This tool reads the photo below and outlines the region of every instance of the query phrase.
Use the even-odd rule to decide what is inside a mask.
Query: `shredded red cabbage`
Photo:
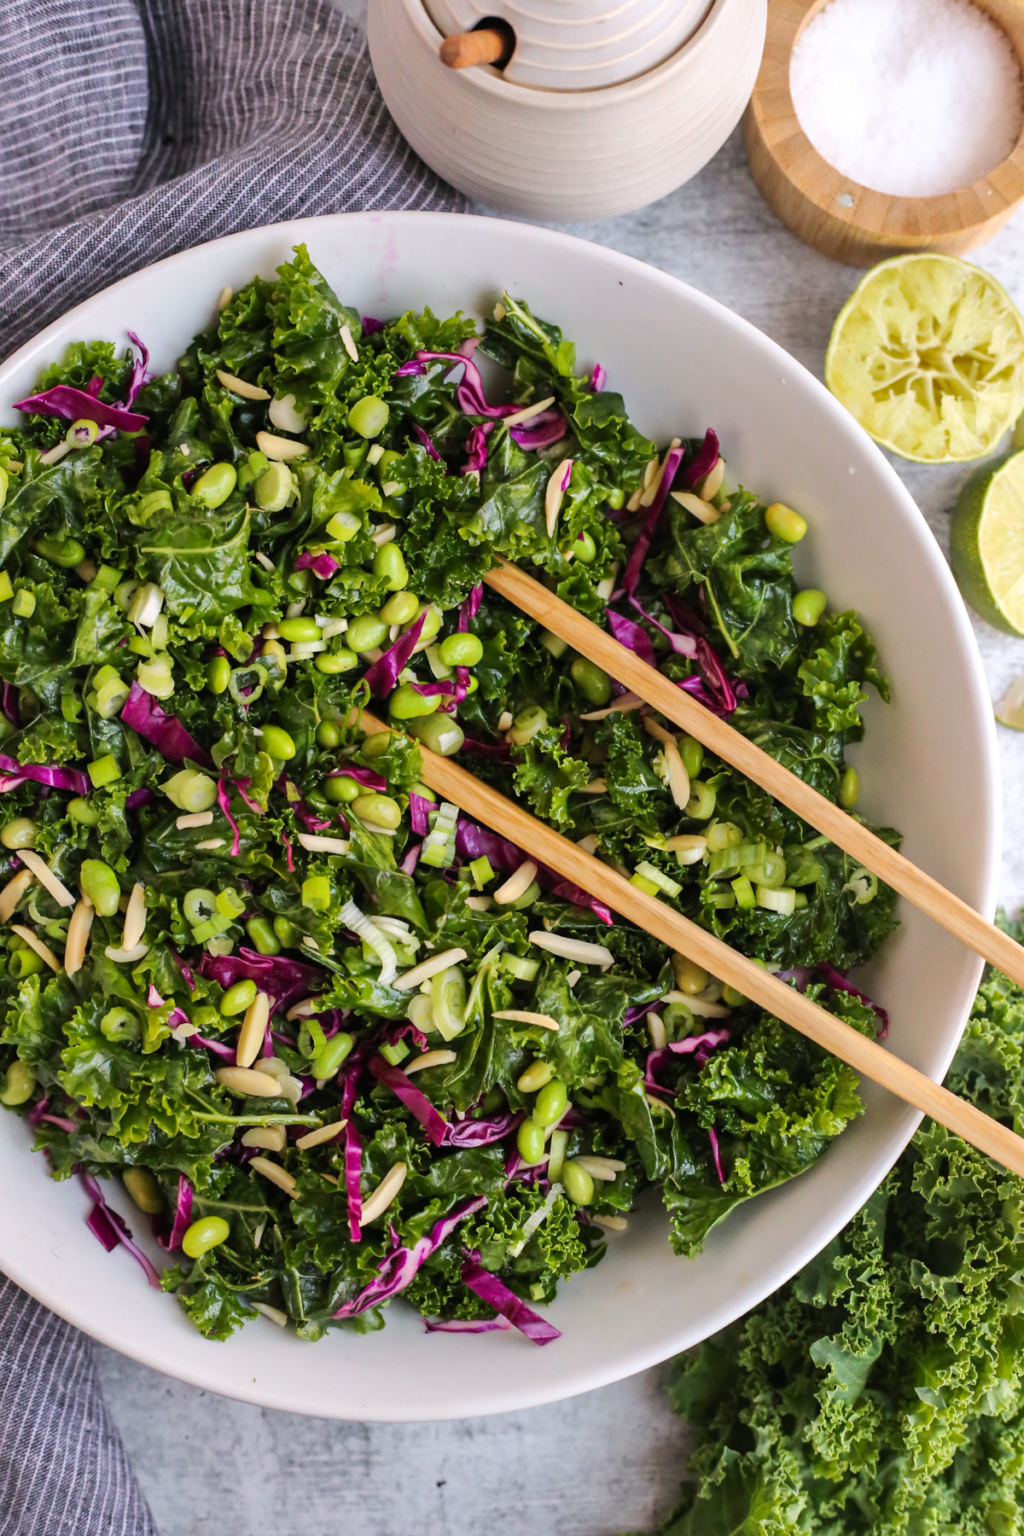
[[[382,331],[385,327],[385,322],[379,319],[368,316],[363,316],[361,323],[363,336],[367,336]]]
[[[15,403],[14,408],[27,413],[59,417],[68,421],[92,420],[100,427],[132,433],[143,431],[148,424],[148,416],[128,411],[124,406],[104,404],[87,392],[65,384],[60,384],[42,393],[31,396]]]
[[[690,659],[696,658],[698,650],[698,641],[691,636],[667,628],[643,608],[635,595],[629,598],[629,602],[642,617],[668,639],[674,652],[684,655]]]
[[[386,652],[366,670],[364,679],[373,694],[379,697],[385,697],[392,691],[401,672],[408,662],[418,644],[427,613],[426,608],[414,624],[404,633],[399,636]]]
[[[661,513],[675,477],[684,456],[684,450],[680,447],[667,451],[658,490],[650,506],[641,532],[633,546],[623,579],[623,586],[627,596],[632,596],[638,584],[643,566]]]
[[[342,1087],[340,1117],[346,1121],[345,1130],[344,1173],[350,1238],[354,1242],[361,1242],[361,1218],[362,1208],[361,1185],[361,1139],[354,1122],[353,1110],[358,1093],[358,1084],[363,1068],[363,1061],[368,1046],[361,1042],[339,1074]]]
[[[493,422],[487,422],[473,426],[466,440],[467,459],[461,471],[463,475],[474,472],[482,472],[486,466],[488,454],[487,436],[493,429]]]
[[[137,683],[133,682],[127,699],[121,711],[120,719],[157,748],[168,761],[180,764],[187,758],[207,766],[210,761],[207,753],[194,739],[176,716],[167,714],[152,696]]]
[[[460,815],[456,831],[456,852],[462,858],[468,861],[485,855],[496,872],[515,872],[528,857],[517,845],[480,826],[464,815]],[[575,884],[558,876],[544,865],[538,865],[537,881],[544,889],[582,908],[591,910],[607,925],[612,926],[612,915],[607,905]]]
[[[479,1260],[479,1253],[468,1253],[460,1274],[463,1283],[534,1343],[544,1345],[561,1337],[560,1332],[531,1309],[496,1276],[481,1267]]]
[[[509,427],[509,434],[517,444],[527,450],[538,451],[560,441],[567,435],[568,424],[561,410],[553,408],[529,419],[520,426]],[[567,480],[562,489],[567,489]]]
[[[129,340],[138,348],[140,354],[138,358],[133,359],[133,369],[125,398],[125,408],[130,410],[140,390],[146,381],[146,375],[149,359],[148,349],[138,336],[133,331],[128,331]]]
[[[427,835],[429,831],[429,813],[436,808],[434,803],[413,791],[410,795],[409,803],[410,819],[413,833],[421,837]]]
[[[387,788],[387,780],[380,774],[370,768],[353,764],[332,770],[328,777],[345,776],[353,779],[364,787],[377,792],[385,792]]]
[[[442,462],[441,456],[430,436],[423,427],[413,422],[412,430],[418,441],[426,450],[430,458],[437,462]]]
[[[845,992],[856,997],[873,1010],[879,1022],[878,1038],[883,1039],[887,1038],[889,1027],[889,1019],[887,1010],[875,1002],[866,994],[855,987],[837,970],[826,962],[820,962],[816,969],[830,990]]]
[[[333,556],[326,551],[313,552],[305,551],[295,559],[293,570],[298,571],[309,568],[322,580],[328,580],[340,567],[340,562]]]
[[[87,1220],[88,1227],[109,1252],[119,1245],[123,1245],[144,1271],[150,1286],[161,1290],[160,1277],[148,1257],[133,1241],[131,1232],[121,1216],[108,1205],[97,1180],[90,1174],[80,1171],[79,1176],[84,1188],[94,1202]]]
[[[589,384],[590,392],[597,393],[603,391],[606,380],[606,372],[602,365],[596,364],[594,367]]]
[[[0,753],[0,770],[18,777],[23,780],[27,779],[56,788],[70,791],[77,795],[87,795],[92,787],[90,779],[86,773],[68,767],[30,764],[21,764],[6,754]]]
[[[490,1117],[449,1122],[446,1127],[442,1145],[460,1148],[487,1146],[503,1140],[515,1131],[525,1117],[523,1112],[507,1110],[500,1114]]]
[[[355,1316],[391,1298],[409,1285],[426,1259],[432,1255],[451,1234],[462,1220],[487,1205],[487,1196],[478,1196],[459,1205],[446,1217],[438,1221],[429,1233],[420,1238],[411,1249],[399,1245],[396,1232],[392,1226],[392,1250],[382,1261],[376,1277],[352,1300],[344,1304],[334,1315],[338,1319]]]
[[[475,1334],[480,1334],[492,1331],[507,1331],[512,1325],[507,1319],[499,1314],[496,1318],[486,1319],[464,1320],[457,1319],[447,1320],[438,1320],[424,1319],[426,1331],[430,1333],[437,1332]]]
[[[726,1176],[723,1168],[718,1137],[714,1127],[709,1127],[708,1134],[717,1175],[721,1184],[724,1185],[726,1181]]]
[[[226,1061],[232,1065],[236,1063],[236,1053],[234,1048],[217,1041],[210,1040],[197,1034],[189,1037],[187,1041],[188,1045],[205,1049],[214,1055]]]
[[[656,667],[656,658],[652,641],[646,632],[640,625],[609,608],[606,611],[609,627],[614,638],[621,644],[631,650],[650,666]]]
[[[370,1073],[380,1082],[390,1088],[422,1126],[430,1143],[438,1147],[444,1144],[448,1123],[439,1113],[423,1092],[414,1086],[411,1080],[401,1068],[392,1065],[379,1056],[373,1056],[368,1063]]]
[[[227,784],[223,778],[218,778],[217,796],[218,804],[233,831],[233,839],[230,851],[232,856],[238,856],[240,849],[240,828],[230,812],[230,798]]]
[[[290,1008],[295,1001],[315,993],[323,984],[323,974],[312,967],[282,955],[264,956],[243,945],[236,954],[213,956],[207,950],[203,953],[198,968],[200,975],[214,980],[225,989],[244,979],[252,979],[272,1000],[271,1011]]]
[[[724,1027],[720,1029],[712,1029],[680,1041],[672,1042],[666,1046],[650,1052],[647,1058],[644,1085],[648,1091],[664,1094],[673,1092],[657,1083],[655,1075],[673,1055],[695,1054],[699,1065],[703,1065],[710,1053],[731,1038],[731,1031]],[[642,1012],[650,1012],[649,1007]]]
[[[399,866],[400,870],[409,876],[413,875],[418,864],[423,844],[415,843],[407,850],[402,859]]]
[[[184,1174],[179,1174],[178,1188],[174,1215],[170,1233],[166,1235],[156,1232],[156,1241],[169,1252],[180,1248],[184,1234],[192,1220],[193,1198],[193,1187]]]

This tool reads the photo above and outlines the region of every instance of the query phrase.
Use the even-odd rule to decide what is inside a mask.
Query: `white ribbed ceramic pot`
[[[444,178],[486,206],[534,218],[571,221],[606,217],[630,211],[666,195],[694,175],[717,152],[741,116],[756,79],[764,44],[767,0],[716,0],[696,34],[664,62],[636,78],[590,91],[549,91],[511,83],[487,65],[453,72],[437,56],[442,37],[421,0],[369,0],[368,33],[372,62],[382,93],[401,131],[421,157]]]

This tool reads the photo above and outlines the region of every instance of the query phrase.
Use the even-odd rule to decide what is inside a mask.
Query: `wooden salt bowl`
[[[799,125],[790,90],[790,60],[798,35],[829,0],[770,0],[763,62],[743,122],[744,139],[753,176],[765,199],[784,222],[807,243],[832,258],[855,266],[868,266],[887,257],[916,250],[965,254],[997,232],[1024,199],[1024,126],[1012,153],[988,174],[967,188],[938,196],[898,197],[868,189],[844,176],[819,154]],[[1007,33],[1024,71],[1024,0],[974,0]]]

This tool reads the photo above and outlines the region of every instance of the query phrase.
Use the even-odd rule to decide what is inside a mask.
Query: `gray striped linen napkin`
[[[227,233],[296,216],[366,208],[460,210],[465,202],[421,163],[401,137],[374,84],[363,36],[323,0],[0,0],[0,357],[72,306],[113,281],[169,254]],[[156,1529],[101,1395],[89,1340],[0,1277],[0,1536],[156,1536]]]

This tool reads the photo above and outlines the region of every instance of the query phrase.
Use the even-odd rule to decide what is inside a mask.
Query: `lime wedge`
[[[995,706],[995,717],[999,723],[1016,730],[1024,730],[1024,676],[1013,682]]]
[[[1024,321],[1003,288],[983,270],[950,255],[924,254],[895,257],[878,265],[861,281],[835,321],[826,357],[825,376],[828,387],[878,443],[909,459],[927,463],[962,462],[990,453],[1024,408]]]
[[[1024,451],[1015,451],[980,468],[965,483],[953,513],[950,530],[950,556],[954,574],[966,601],[991,625],[1018,636],[1024,635]]]

